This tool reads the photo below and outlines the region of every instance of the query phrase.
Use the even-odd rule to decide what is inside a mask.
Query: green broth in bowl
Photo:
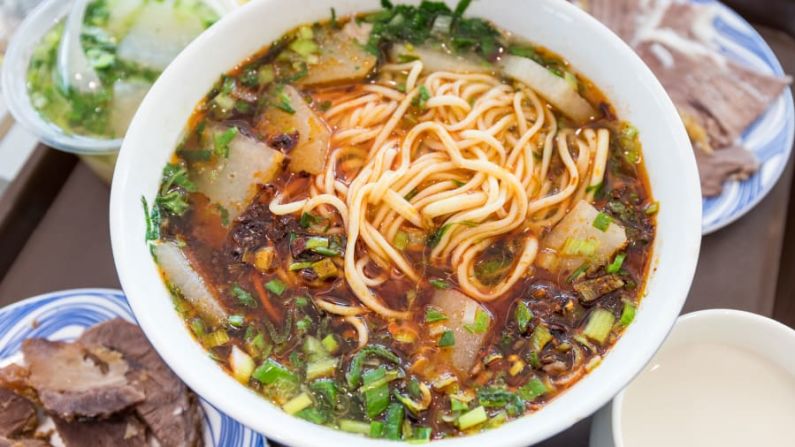
[[[219,18],[219,14],[202,0],[161,1],[121,0],[95,0],[88,5],[81,33],[81,41],[88,60],[99,76],[102,86],[97,92],[85,93],[66,88],[61,84],[57,70],[57,56],[64,24],[59,23],[45,35],[32,54],[27,74],[27,83],[31,104],[44,119],[56,125],[66,133],[102,139],[117,139],[123,136],[139,104],[152,84],[170,61],[194,38]]]

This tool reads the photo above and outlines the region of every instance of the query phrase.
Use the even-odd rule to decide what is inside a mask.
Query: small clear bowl
[[[43,37],[67,15],[72,5],[72,1],[54,0],[46,0],[37,6],[22,22],[9,42],[4,59],[0,76],[0,89],[3,93],[9,109],[16,120],[23,126],[38,137],[46,145],[64,151],[80,155],[99,176],[109,181],[118,152],[122,143],[122,138],[106,139],[78,135],[69,133],[42,117],[31,103],[27,87],[27,74],[31,56]],[[222,16],[237,6],[236,0],[203,0]]]

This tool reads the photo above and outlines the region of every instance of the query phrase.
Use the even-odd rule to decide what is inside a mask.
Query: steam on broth
[[[165,168],[159,194],[148,213],[148,239],[181,314],[201,345],[235,378],[292,414],[316,423],[379,438],[413,440],[437,439],[491,428],[538,409],[594,369],[633,318],[643,290],[655,228],[656,205],[647,185],[635,128],[619,120],[600,91],[555,54],[506,34],[484,20],[464,17],[465,0],[453,12],[441,3],[425,2],[418,6],[385,4],[381,11],[317,23],[298,27],[223,77],[197,109],[170,164]]]

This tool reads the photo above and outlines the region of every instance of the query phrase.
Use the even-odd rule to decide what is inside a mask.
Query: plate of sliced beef
[[[703,233],[707,234],[728,225],[749,211],[770,191],[784,171],[792,148],[795,116],[790,88],[791,78],[785,74],[777,58],[761,36],[744,19],[720,2],[713,0],[580,0],[575,2],[615,32],[636,51],[661,82],[677,107],[690,137],[700,173],[703,199]]]
[[[63,446],[68,447],[214,447],[263,447],[268,445],[265,439],[217,410],[189,390],[160,358],[136,324],[122,292],[102,289],[82,289],[52,293],[32,298],[0,310],[0,446],[29,447]]]

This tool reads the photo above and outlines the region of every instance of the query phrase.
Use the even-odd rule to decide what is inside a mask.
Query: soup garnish
[[[371,437],[422,441],[472,433],[537,410],[594,368],[633,319],[643,290],[654,236],[657,208],[647,185],[637,130],[620,120],[599,90],[555,54],[509,35],[482,19],[464,17],[467,1],[454,10],[433,1],[414,6],[385,4],[381,11],[322,22],[298,27],[224,76],[200,104],[167,167],[155,202],[146,207],[148,240],[181,315],[198,340],[235,378],[299,418]]]

